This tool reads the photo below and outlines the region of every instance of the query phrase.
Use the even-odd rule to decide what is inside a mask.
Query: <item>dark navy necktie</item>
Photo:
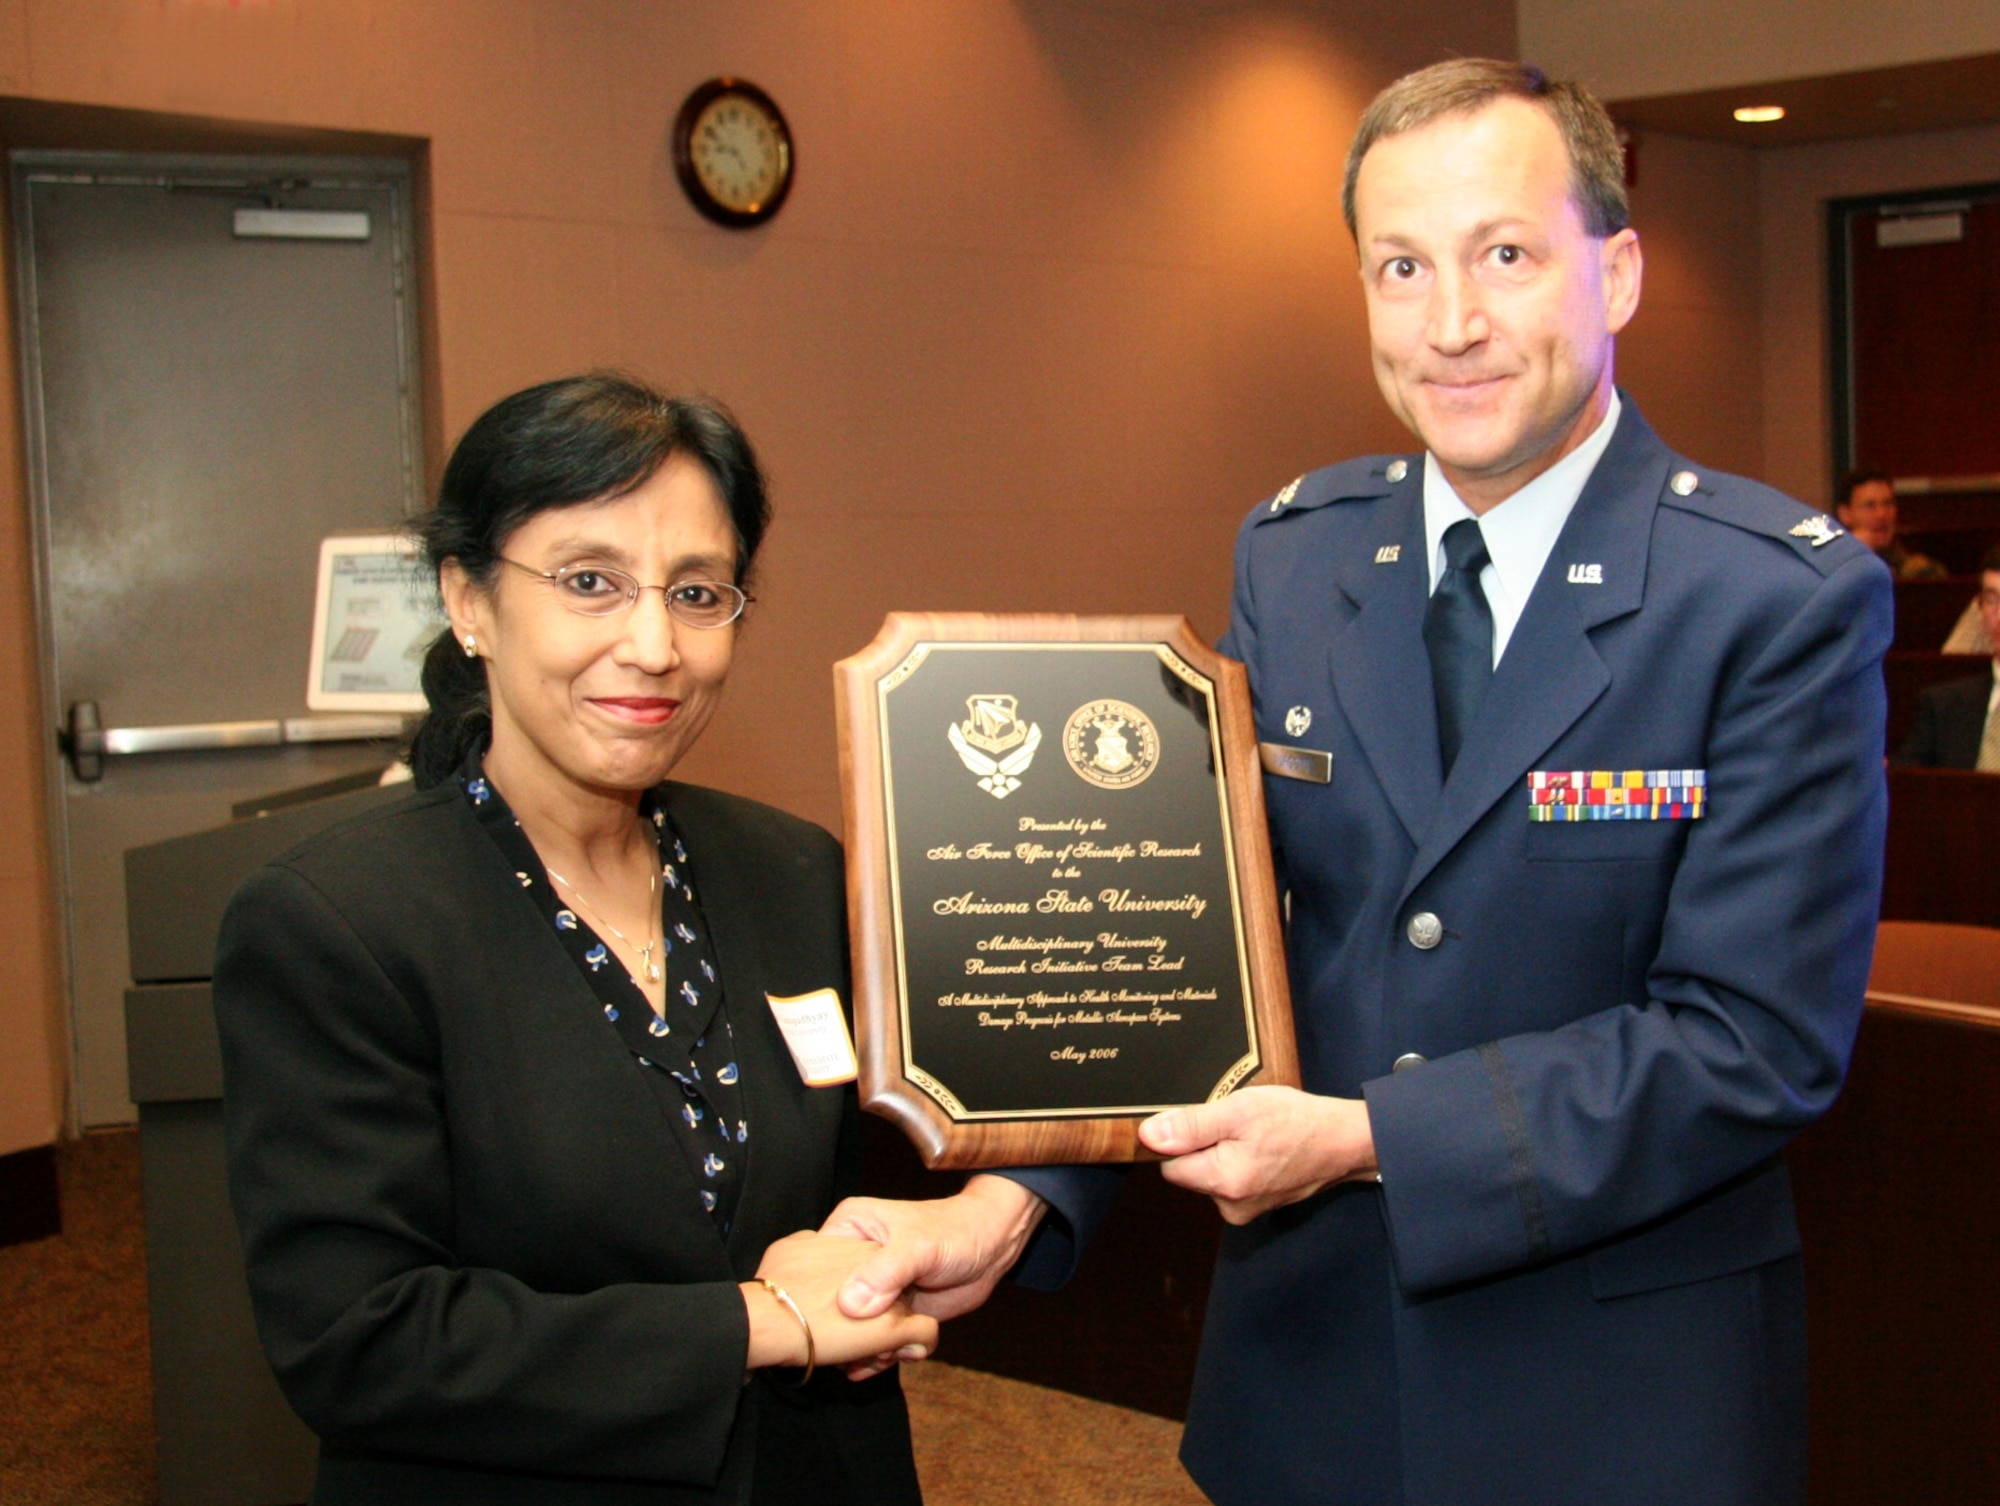
[[[1450,525],[1443,537],[1446,563],[1428,603],[1424,621],[1424,636],[1432,671],[1443,771],[1448,776],[1493,673],[1493,626],[1491,612],[1478,577],[1490,558],[1477,522],[1468,518]]]

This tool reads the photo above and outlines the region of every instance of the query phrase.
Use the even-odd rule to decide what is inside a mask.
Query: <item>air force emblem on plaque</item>
[[[977,785],[996,798],[1004,798],[1020,787],[1019,775],[1027,770],[1043,737],[1038,724],[1023,724],[1017,716],[1017,698],[1011,695],[981,694],[967,697],[968,717],[948,730],[948,739],[968,770],[978,776]]]
[[[1156,727],[1146,714],[1128,703],[1108,699],[1090,702],[1076,711],[1067,721],[1063,736],[1063,751],[1072,769],[1083,779],[1102,788],[1118,790],[1134,787],[1149,777],[1159,762],[1159,739]]]

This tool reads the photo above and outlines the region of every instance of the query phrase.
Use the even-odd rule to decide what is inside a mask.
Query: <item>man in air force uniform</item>
[[[1637,310],[1641,269],[1610,121],[1588,96],[1515,65],[1458,61],[1400,81],[1370,108],[1350,158],[1348,188],[1381,390],[1428,452],[1355,461],[1308,475],[1253,512],[1240,533],[1228,651],[1250,666],[1261,739],[1330,754],[1328,782],[1267,778],[1306,1091],[1259,1089],[1148,1126],[1172,1179],[1215,1195],[1230,1223],[1211,1304],[1184,1457],[1218,1501],[1772,1503],[1797,1498],[1803,1480],[1804,1336],[1797,1235],[1780,1149],[1835,1098],[1861,1009],[1878,903],[1884,813],[1881,657],[1890,637],[1890,583],[1869,551],[1793,500],[1673,453],[1612,386],[1612,339]]]
[[[1288,914],[1289,963],[1305,1090],[1258,1086],[1145,1124],[1168,1178],[1213,1196],[1227,1219],[1182,1457],[1216,1502],[1772,1506],[1802,1492],[1805,1382],[1800,1247],[1780,1151],[1836,1097],[1858,1021],[1877,915],[1884,820],[1882,654],[1890,638],[1890,584],[1882,564],[1831,521],[1771,490],[1673,453],[1613,386],[1612,341],[1638,308],[1642,267],[1611,122],[1590,96],[1513,63],[1448,62],[1395,83],[1370,107],[1350,155],[1347,186],[1381,391],[1426,451],[1352,461],[1307,475],[1257,507],[1240,531],[1228,651],[1248,665],[1269,768],[1266,796]],[[1022,1279],[1057,1277],[1103,1196],[1101,1168],[1009,1173],[1057,1211],[1029,1248]],[[925,1286],[969,1279],[934,1259]]]

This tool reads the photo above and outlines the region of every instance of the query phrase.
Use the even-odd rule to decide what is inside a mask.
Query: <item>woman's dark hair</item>
[[[765,481],[749,441],[724,407],[702,398],[669,398],[632,377],[617,372],[598,372],[546,382],[503,399],[477,418],[457,443],[444,472],[436,506],[415,523],[427,565],[434,571],[454,559],[474,585],[490,588],[505,542],[520,525],[543,510],[621,497],[646,483],[671,456],[682,455],[705,468],[729,514],[737,539],[736,583],[744,584],[770,518]],[[466,656],[448,627],[427,650],[420,681],[430,706],[407,755],[418,788],[444,780],[490,732],[491,713],[484,661]]]

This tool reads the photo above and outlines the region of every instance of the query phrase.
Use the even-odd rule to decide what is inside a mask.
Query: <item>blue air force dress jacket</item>
[[[1268,776],[1265,795],[1289,917],[1288,958],[1305,1089],[1367,1100],[1384,1180],[1337,1188],[1224,1235],[1182,1455],[1197,1481],[1223,1505],[1357,1502],[1422,1506],[1772,1503],[1796,1497],[1803,1474],[1803,1310],[1791,1197],[1779,1151],[1836,1096],[1859,1018],[1877,914],[1885,811],[1881,658],[1890,638],[1890,581],[1868,550],[1784,495],[1672,455],[1627,401],[1618,429],[1554,546],[1448,779],[1441,766],[1422,623],[1428,591],[1420,459],[1362,459],[1313,473],[1251,513],[1239,534],[1231,627],[1221,647],[1248,665],[1261,740],[1331,753],[1329,784]],[[1604,774],[1625,788],[1703,791],[1649,819],[1534,820],[1534,776]],[[1024,1176],[1080,1229],[1093,1224],[1101,1177]],[[1044,1281],[1062,1259],[1034,1250]]]

